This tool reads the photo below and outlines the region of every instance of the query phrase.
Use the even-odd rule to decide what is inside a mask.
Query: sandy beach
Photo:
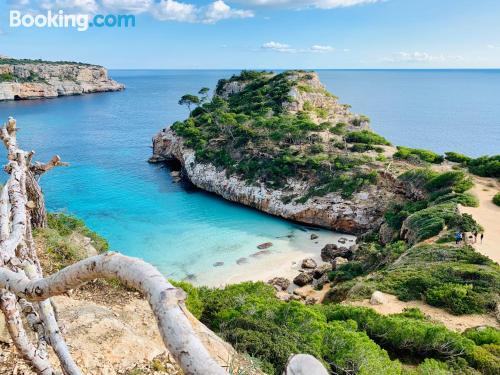
[[[298,275],[302,260],[306,258],[312,258],[319,264],[323,263],[321,259],[321,249],[327,244],[336,244],[349,247],[356,242],[355,236],[338,233],[325,230],[297,231],[292,238],[278,238],[269,249],[261,250],[255,247],[255,252],[242,259],[239,263],[226,265],[214,268],[214,270],[203,275],[198,275],[195,284],[216,287],[247,281],[267,281],[275,277],[285,277],[291,280]],[[317,239],[311,240],[312,234],[318,235]],[[345,244],[341,243],[345,240]]]
[[[477,222],[483,226],[485,231],[483,242],[478,239],[477,243],[473,244],[476,250],[500,264],[500,207],[496,206],[492,201],[493,196],[500,190],[500,183],[492,178],[486,178],[474,177],[475,186],[470,192],[479,198],[480,207],[465,207],[459,206],[461,212],[471,214]]]

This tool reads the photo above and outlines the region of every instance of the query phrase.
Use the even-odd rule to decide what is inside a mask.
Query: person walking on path
[[[455,235],[456,246],[457,245],[458,245],[462,239],[462,235],[461,232],[457,232]]]

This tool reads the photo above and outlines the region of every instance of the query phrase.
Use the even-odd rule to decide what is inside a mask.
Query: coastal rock
[[[9,80],[0,81],[0,101],[7,100],[40,99],[38,98],[54,98],[59,96],[78,95],[89,93],[105,92],[112,91],[119,91],[124,89],[124,85],[116,82],[108,77],[108,73],[106,69],[100,66],[86,64],[74,63],[34,62],[25,62],[22,60],[12,60],[12,63],[8,63],[0,64],[0,75],[9,76]]]
[[[268,255],[272,253],[268,250],[262,250],[260,251],[259,251],[250,255],[250,257],[256,258],[260,257],[264,255]]]
[[[342,257],[336,257],[332,262],[332,269],[334,270],[338,269],[338,267],[344,264],[347,264],[348,262],[348,260]]]
[[[310,239],[313,240],[317,239],[320,237],[318,235],[313,233],[312,235],[311,233]]]
[[[301,287],[306,285],[312,282],[313,280],[313,276],[310,274],[306,272],[302,272],[293,279],[293,283],[298,286]]]
[[[303,260],[301,264],[301,267],[305,269],[313,269],[317,267],[317,264],[315,260],[311,258],[307,258]]]
[[[378,291],[374,291],[370,299],[370,304],[375,305],[382,305],[386,303],[387,301],[387,300],[385,296],[382,292]]]
[[[321,277],[317,279],[313,279],[312,285],[314,289],[322,288],[325,284],[329,282],[328,274],[324,273]]]
[[[313,276],[315,279],[319,279],[320,278],[325,274],[331,271],[332,269],[332,264],[330,263],[326,263],[319,265],[313,272]]]
[[[342,246],[340,247],[335,244],[326,244],[321,251],[321,257],[323,261],[328,262],[332,262],[335,258],[339,257],[348,258],[352,255],[352,251],[348,248]]]
[[[228,175],[226,170],[218,168],[210,163],[199,163],[196,158],[194,150],[184,145],[183,139],[175,134],[172,129],[165,129],[153,138],[153,155],[149,161],[155,163],[176,160],[180,162],[184,169],[184,175],[198,188],[217,194],[228,200],[252,207],[270,214],[305,224],[318,226],[351,234],[360,234],[379,227],[383,220],[383,214],[393,196],[390,190],[382,185],[371,185],[366,187],[364,191],[355,193],[349,198],[343,198],[340,192],[332,192],[324,196],[314,198],[302,203],[295,200],[287,202],[284,197],[291,195],[303,196],[309,188],[307,182],[290,180],[287,191],[270,188],[263,183],[249,184],[247,180],[236,175]]]
[[[282,277],[276,277],[268,281],[268,284],[274,286],[277,291],[286,291],[290,285],[290,280],[287,279]]]
[[[387,223],[383,223],[380,228],[379,231],[379,239],[382,244],[386,244],[392,241],[392,240],[395,236],[397,233],[397,231],[390,227]]]
[[[215,267],[220,267],[224,265],[224,262],[220,261],[216,262],[212,265]]]

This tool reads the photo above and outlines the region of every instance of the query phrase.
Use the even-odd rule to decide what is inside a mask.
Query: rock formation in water
[[[101,66],[69,62],[50,62],[35,60],[19,60],[7,58],[0,58],[0,101],[9,100],[17,100],[47,98],[54,98],[59,96],[78,95],[90,93],[117,91],[123,90],[125,86],[109,78],[107,70]]]
[[[154,137],[152,163],[176,160],[182,164],[184,175],[196,186],[225,198],[283,218],[353,234],[360,234],[378,228],[383,220],[383,214],[390,203],[400,198],[401,192],[395,179],[386,169],[388,164],[385,154],[392,154],[393,150],[383,138],[369,131],[369,119],[350,112],[348,105],[340,104],[337,98],[326,91],[315,73],[292,71],[276,75],[269,73],[245,72],[228,80],[220,80],[213,100],[201,99],[202,104],[192,112],[190,118],[162,131]]]

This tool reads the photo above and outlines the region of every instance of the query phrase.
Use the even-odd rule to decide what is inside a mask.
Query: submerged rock
[[[273,243],[271,242],[265,242],[267,243],[263,243],[257,246],[258,249],[267,249],[273,246]]]
[[[235,262],[239,265],[245,264],[248,263],[248,259],[244,257],[240,258]]]
[[[320,237],[318,235],[313,233],[312,235],[311,233],[310,239],[313,240],[317,239]]]
[[[216,262],[212,265],[215,267],[220,267],[224,265],[224,262],[220,261]]]

